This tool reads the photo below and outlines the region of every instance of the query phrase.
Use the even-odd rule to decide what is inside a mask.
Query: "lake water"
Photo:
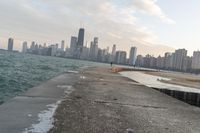
[[[39,84],[68,70],[76,70],[81,67],[94,66],[98,65],[100,64],[84,61],[83,61],[68,59],[52,57],[33,55],[18,53],[9,52],[1,50],[0,51],[0,104],[13,97],[22,93],[26,91],[30,88]]]

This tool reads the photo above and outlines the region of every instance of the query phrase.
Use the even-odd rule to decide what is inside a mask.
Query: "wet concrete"
[[[36,124],[39,122],[38,119],[38,114],[48,108],[47,105],[55,103],[59,100],[60,100],[66,95],[65,92],[67,88],[68,87],[60,87],[63,86],[72,86],[79,79],[77,74],[71,73],[65,73],[46,82],[38,86],[31,89],[25,93],[12,99],[5,103],[0,106],[0,133],[21,133],[27,128],[31,127],[32,124]],[[43,132],[42,130],[41,133]]]
[[[195,107],[164,94],[151,88],[135,82],[127,78],[123,77],[107,68],[92,68],[81,72],[80,75],[85,77],[73,85],[74,90],[59,106],[54,117],[55,118],[54,127],[48,132],[53,133],[77,133],[81,132],[86,133],[124,133],[129,131],[133,131],[137,133],[167,133],[171,132],[178,133],[200,133],[200,108]]]

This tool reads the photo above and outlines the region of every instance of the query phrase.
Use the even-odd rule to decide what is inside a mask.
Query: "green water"
[[[50,57],[43,56],[33,55],[18,53],[9,52],[0,50],[0,104],[1,104],[7,100],[26,91],[30,88],[39,84],[44,81],[45,81],[62,73],[67,70],[75,70],[81,67],[88,66],[94,66],[98,64],[90,62],[74,60],[62,58]]]

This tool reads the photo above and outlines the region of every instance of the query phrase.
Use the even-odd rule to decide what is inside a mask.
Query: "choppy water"
[[[28,89],[43,82],[62,73],[67,70],[73,70],[86,66],[92,66],[97,64],[89,62],[60,58],[53,57],[49,57],[34,55],[24,54],[18,53],[14,53],[0,50],[0,104],[4,102],[10,98],[20,94],[24,92]]]

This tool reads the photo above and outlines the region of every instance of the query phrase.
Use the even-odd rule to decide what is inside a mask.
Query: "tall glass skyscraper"
[[[84,41],[84,29],[82,28],[79,29],[78,40],[78,45],[79,47],[83,47]]]
[[[13,51],[13,47],[14,39],[13,38],[9,38],[8,41],[8,51]]]
[[[78,53],[77,57],[79,58],[82,52],[84,43],[84,30],[85,32],[84,28],[80,28],[79,31],[78,36],[77,49],[77,55]]]

